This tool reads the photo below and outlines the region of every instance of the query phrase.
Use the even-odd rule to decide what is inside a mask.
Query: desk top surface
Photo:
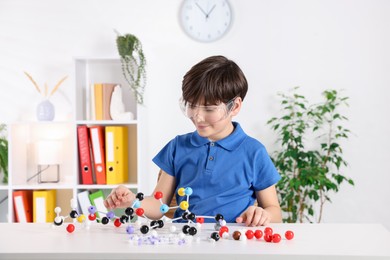
[[[161,240],[160,244],[155,245],[145,242],[139,245],[129,238],[132,236],[126,233],[127,224],[117,228],[112,225],[93,224],[88,228],[75,224],[76,229],[72,234],[66,231],[66,223],[61,226],[54,226],[50,224],[38,224],[0,223],[0,259],[184,259],[238,259],[244,257],[262,256],[262,259],[276,259],[288,256],[291,259],[309,259],[317,256],[323,259],[339,258],[352,259],[371,259],[375,257],[386,259],[390,259],[390,232],[383,226],[379,224],[274,224],[270,225],[274,232],[281,234],[282,240],[278,243],[268,243],[263,239],[249,239],[245,241],[234,240],[231,235],[236,230],[250,229],[254,231],[258,229],[264,231],[264,227],[247,227],[237,224],[228,224],[230,238],[223,238],[216,242],[210,242],[209,237],[214,230],[214,224],[204,224],[198,228],[197,236],[187,239],[186,243],[180,244],[175,240],[168,241],[168,237],[178,234],[181,230],[182,224],[167,224],[161,229],[156,230]],[[295,235],[294,240],[285,240],[284,232],[291,229]],[[152,234],[143,235],[139,232],[139,228],[135,227],[140,236],[144,238]],[[178,230],[172,233],[169,228],[174,225]]]

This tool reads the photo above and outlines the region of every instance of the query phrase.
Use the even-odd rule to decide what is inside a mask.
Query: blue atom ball
[[[192,188],[188,187],[186,188],[185,189],[185,194],[189,196],[192,195],[193,191]]]
[[[162,205],[161,205],[160,209],[161,213],[165,214],[166,213],[167,213],[169,209],[168,205],[164,204]]]
[[[137,201],[134,201],[133,206],[133,208],[139,208],[141,204],[139,200],[135,200]]]

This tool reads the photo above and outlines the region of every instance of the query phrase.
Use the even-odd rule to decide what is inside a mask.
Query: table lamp
[[[62,142],[58,140],[41,140],[36,143],[36,150],[37,166],[38,170],[37,174],[38,178],[38,183],[58,183],[60,180],[60,165],[62,161],[62,157],[61,153],[62,149]]]

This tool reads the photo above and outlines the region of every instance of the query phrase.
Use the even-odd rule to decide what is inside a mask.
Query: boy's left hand
[[[244,223],[245,221],[246,226],[258,226],[267,225],[269,224],[271,220],[271,216],[267,211],[260,207],[254,206],[250,206],[238,217],[236,218],[236,222],[239,223]]]

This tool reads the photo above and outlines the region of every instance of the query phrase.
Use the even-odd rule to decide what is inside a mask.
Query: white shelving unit
[[[128,127],[129,141],[128,161],[129,165],[129,181],[126,186],[134,190],[138,190],[140,177],[139,148],[139,138],[138,105],[133,94],[127,86],[122,74],[121,65],[119,58],[95,58],[81,57],[74,60],[75,66],[74,80],[75,84],[74,111],[74,119],[68,122],[20,122],[8,124],[9,142],[9,174],[8,185],[0,185],[0,200],[8,196],[7,200],[0,204],[0,222],[15,222],[13,199],[12,200],[13,191],[20,190],[32,190],[53,189],[57,190],[57,203],[65,214],[70,211],[70,200],[77,197],[78,193],[85,190],[92,191],[102,189],[107,195],[116,185],[83,185],[80,180],[79,161],[77,135],[77,125],[91,125],[119,125]],[[89,113],[90,98],[88,94],[90,86],[94,83],[117,83],[122,85],[123,99],[125,110],[134,113],[134,119],[126,121],[102,120],[91,120]],[[62,144],[61,155],[63,159],[60,165],[60,181],[56,183],[38,183],[36,178],[26,181],[38,172],[34,145],[41,139],[61,140]]]

